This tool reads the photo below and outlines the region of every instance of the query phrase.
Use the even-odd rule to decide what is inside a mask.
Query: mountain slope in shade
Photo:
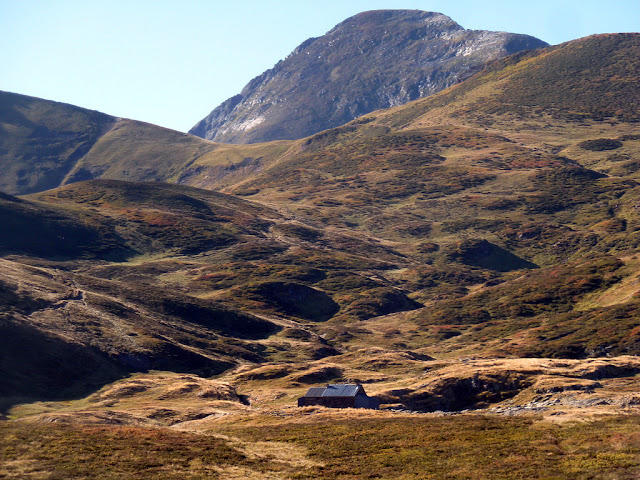
[[[101,135],[112,126],[116,119],[112,116],[70,105],[6,92],[0,92],[0,166],[2,170],[0,177],[0,192],[25,194],[40,191],[59,186],[78,160],[86,154]]]
[[[96,258],[122,259],[132,255],[133,251],[116,232],[115,225],[94,212],[65,209],[44,203],[37,203],[0,193],[0,255],[17,254],[59,259],[78,258]]]
[[[4,381],[0,389],[0,405],[16,397],[58,398],[95,388],[128,372],[155,369],[196,372],[208,375],[219,373],[242,358],[260,362],[262,356],[255,342],[276,332],[281,328],[262,319],[226,308],[218,303],[199,300],[177,292],[148,285],[127,284],[74,274],[53,268],[36,268],[0,258],[0,298],[2,305],[0,312],[0,368]]]
[[[220,142],[235,143],[252,143],[283,139],[298,139],[340,125],[371,111],[398,105],[435,93],[468,77],[488,62],[522,50],[543,47],[546,43],[533,37],[509,33],[466,30],[448,17],[438,13],[415,10],[380,10],[361,13],[342,22],[322,37],[309,39],[296,48],[286,59],[254,79],[237,95],[224,102],[190,131],[194,135]]]
[[[0,191],[14,195],[22,195],[43,191],[79,181],[100,178],[135,181],[178,181],[182,172],[197,159],[203,159],[221,146],[197,137],[144,122],[113,117],[109,115],[58,102],[7,92],[0,92]]]

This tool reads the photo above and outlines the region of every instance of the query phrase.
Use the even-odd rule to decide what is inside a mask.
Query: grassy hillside
[[[638,288],[640,231],[639,138],[635,121],[638,35],[613,35],[588,38],[498,62],[468,81],[436,96],[372,115],[299,141],[242,146],[218,145],[137,122],[121,120],[97,140],[66,180],[94,176],[167,180],[223,190],[223,194],[177,184],[90,180],[19,198],[6,195],[0,199],[0,219],[11,228],[0,231],[6,273],[2,279],[7,338],[32,339],[48,360],[54,349],[84,358],[101,376],[94,378],[81,368],[55,394],[85,393],[127,372],[157,369],[220,375],[237,389],[247,389],[256,405],[290,404],[309,385],[334,381],[365,381],[386,406],[419,410],[520,407],[509,400],[542,409],[536,392],[558,393],[568,386],[586,396],[597,390],[610,405],[635,405],[631,399],[612,399],[618,385],[635,388],[636,365],[618,365],[615,355],[638,355]],[[2,357],[13,395],[42,396],[50,385],[44,376],[25,389],[28,368],[43,369],[40,358],[8,345],[13,355]],[[569,372],[551,380],[543,367],[477,364],[462,370],[471,357],[573,359],[589,373]],[[565,408],[589,398],[552,397]]]
[[[7,227],[0,237],[3,254],[12,260],[4,260],[0,284],[3,294],[1,314],[6,342],[0,366],[6,380],[2,396],[4,405],[26,398],[58,398],[80,394],[130,372],[157,369],[214,374],[245,362],[315,359],[338,353],[306,323],[318,324],[335,317],[343,321],[416,308],[418,304],[380,279],[365,277],[363,268],[383,269],[406,262],[401,255],[367,240],[325,233],[290,219],[273,209],[228,195],[177,185],[96,180],[74,184],[20,199],[6,195],[2,199],[2,220]],[[82,358],[83,368],[75,368],[70,357]],[[381,260],[365,260],[376,253]]]
[[[33,267],[2,259],[2,272],[0,276],[2,347],[0,366],[4,380],[1,392],[2,408],[18,401],[33,398],[48,399],[67,398],[91,391],[129,372],[153,369],[194,372],[204,375],[220,373],[242,359],[260,362],[264,358],[265,349],[256,342],[277,332],[281,328],[268,321],[230,309],[216,302],[206,302],[160,286],[103,280],[54,268]]]
[[[0,91],[0,149],[3,172],[0,176],[0,191],[15,195],[35,193],[78,181],[100,178],[134,181],[176,181],[202,170],[193,166],[197,159],[209,167],[225,170],[228,164],[223,146],[189,135],[146,123],[125,119],[119,119],[102,113],[52,101]],[[211,157],[207,155],[221,148],[222,152]]]
[[[45,203],[33,202],[0,193],[0,221],[3,227],[0,231],[0,253],[5,254],[22,254],[53,259],[80,258],[106,258],[114,260],[126,258],[134,253],[117,232],[115,224],[90,211],[79,211],[56,207]]]
[[[632,286],[637,270],[637,159],[640,143],[636,132],[639,36],[633,33],[590,37],[501,60],[469,80],[442,93],[398,108],[373,113],[344,126],[323,132],[295,144],[279,159],[226,190],[253,200],[281,205],[307,224],[324,231],[353,232],[391,247],[411,261],[400,268],[380,269],[375,273],[428,307],[390,318],[404,337],[384,339],[383,320],[370,319],[371,324],[339,325],[332,321],[322,327],[325,337],[341,345],[372,344],[421,349],[431,355],[454,352],[575,357],[636,352],[634,310],[636,290]],[[379,292],[374,303],[385,297]]]
[[[278,216],[277,212],[225,195],[200,191],[193,188],[150,183],[136,184],[119,181],[100,180],[80,183],[29,197],[45,203],[65,207],[77,211],[100,211],[106,223],[115,221],[121,224],[119,231],[129,244],[141,254],[170,252],[194,254],[219,248],[238,241],[243,234],[256,234],[266,229],[269,223],[261,217]]]
[[[63,183],[69,183],[96,178],[127,180],[132,181],[175,181],[181,172],[196,159],[213,150],[216,145],[193,136],[145,123],[132,120],[120,120],[94,144],[91,150],[76,163]]]
[[[0,189],[11,194],[40,191],[74,181],[100,177],[133,181],[162,181],[181,182],[204,188],[220,188],[252,181],[273,166],[278,168],[264,178],[267,184],[274,183],[273,175],[286,182],[282,169],[294,169],[321,159],[310,156],[310,150],[329,149],[321,155],[328,154],[352,135],[360,140],[340,153],[353,171],[358,170],[356,157],[374,149],[389,149],[388,138],[374,139],[397,129],[415,131],[427,126],[470,126],[472,131],[435,132],[445,138],[444,145],[457,146],[460,154],[481,149],[472,138],[493,128],[499,137],[527,130],[543,133],[531,151],[521,150],[512,160],[510,150],[489,150],[484,162],[503,167],[548,164],[549,158],[541,158],[542,146],[558,139],[555,129],[565,124],[571,128],[561,133],[564,138],[572,137],[594,122],[603,128],[602,119],[627,122],[638,119],[637,79],[638,33],[594,36],[541,50],[519,54],[498,61],[474,77],[439,94],[386,111],[375,112],[336,129],[320,133],[307,140],[242,146],[219,145],[194,137],[140,122],[124,120],[62,104],[3,92],[1,115],[6,169]],[[324,167],[317,173],[314,168],[295,180],[306,183],[332,179]],[[256,193],[254,185],[237,192]],[[500,139],[483,142],[489,148]],[[393,164],[379,167],[394,170]]]
[[[101,113],[69,105],[6,92],[0,92],[0,149],[2,161],[2,174],[0,178],[0,190],[10,194],[22,194],[40,191],[59,186],[78,160],[88,152],[102,134],[112,126],[116,118]]]
[[[388,112],[388,118],[396,127],[428,121],[426,113],[433,117],[443,113],[463,122],[473,121],[484,126],[490,126],[497,116],[506,115],[512,119],[534,121],[547,116],[576,125],[582,120],[637,121],[639,117],[637,79],[638,64],[637,52],[640,47],[640,33],[595,35],[537,51],[518,54],[496,62],[469,80],[444,92]]]

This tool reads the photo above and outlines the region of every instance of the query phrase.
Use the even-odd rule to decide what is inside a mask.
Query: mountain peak
[[[346,26],[374,24],[385,24],[396,21],[424,22],[426,24],[439,25],[451,24],[462,28],[449,17],[441,13],[411,9],[381,9],[377,10],[364,11],[348,18],[334,27],[329,33]]]
[[[412,100],[433,94],[469,77],[488,62],[522,50],[546,46],[545,42],[529,36],[500,32],[466,30],[450,18],[440,13],[415,10],[373,10],[360,13],[345,20],[321,37],[308,39],[274,67],[250,81],[240,93],[226,101],[193,128],[190,133],[210,140],[233,143],[252,143],[283,139],[298,139],[340,125],[374,110],[400,105]]]
[[[397,36],[406,36],[408,40],[415,41],[429,36],[437,37],[443,34],[466,31],[458,24],[449,17],[440,13],[417,10],[373,10],[363,12],[348,18],[329,31],[325,36],[331,38],[346,36],[355,40],[354,35],[362,36],[362,40],[372,41],[376,44],[391,40]]]

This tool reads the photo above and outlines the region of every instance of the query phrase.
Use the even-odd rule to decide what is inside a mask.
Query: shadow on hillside
[[[2,378],[0,385],[0,412],[5,411],[15,404],[29,401],[60,400],[68,400],[83,397],[109,383],[121,378],[127,373],[124,368],[119,367],[97,352],[79,345],[71,344],[28,327],[6,320],[0,320],[0,374]]]
[[[537,265],[519,257],[499,246],[482,239],[470,239],[462,242],[453,248],[448,254],[449,259],[466,265],[479,267],[502,272],[506,272],[514,270],[538,268]]]
[[[142,372],[152,369],[161,369],[184,373],[192,373],[207,376],[218,374],[230,367],[230,363],[209,359],[189,352],[179,351],[174,345],[168,345],[154,357],[126,353],[110,356],[93,347],[70,343],[27,326],[0,317],[0,410],[0,414],[19,403],[29,403],[37,401],[50,401],[71,400],[83,398],[109,384],[134,372]]]

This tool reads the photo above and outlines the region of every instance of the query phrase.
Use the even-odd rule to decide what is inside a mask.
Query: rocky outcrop
[[[206,139],[230,143],[252,143],[283,139],[298,139],[340,125],[371,111],[400,105],[412,100],[438,92],[469,77],[488,62],[522,50],[545,46],[545,42],[530,36],[501,32],[466,30],[448,17],[438,13],[415,10],[380,10],[361,13],[342,22],[322,37],[308,39],[274,67],[254,79],[237,95],[224,102],[189,132]]]
[[[545,410],[554,405],[589,406],[609,404],[632,405],[639,401],[636,396],[637,389],[630,380],[616,382],[615,379],[633,379],[640,369],[640,362],[636,356],[622,356],[616,357],[581,360],[532,359],[467,359],[442,367],[436,362],[432,364],[435,368],[428,367],[417,384],[380,392],[375,395],[385,407],[425,412],[441,411],[448,412],[486,408],[494,405],[491,412],[511,415],[526,412]],[[593,398],[589,398],[596,390],[601,393]]]

